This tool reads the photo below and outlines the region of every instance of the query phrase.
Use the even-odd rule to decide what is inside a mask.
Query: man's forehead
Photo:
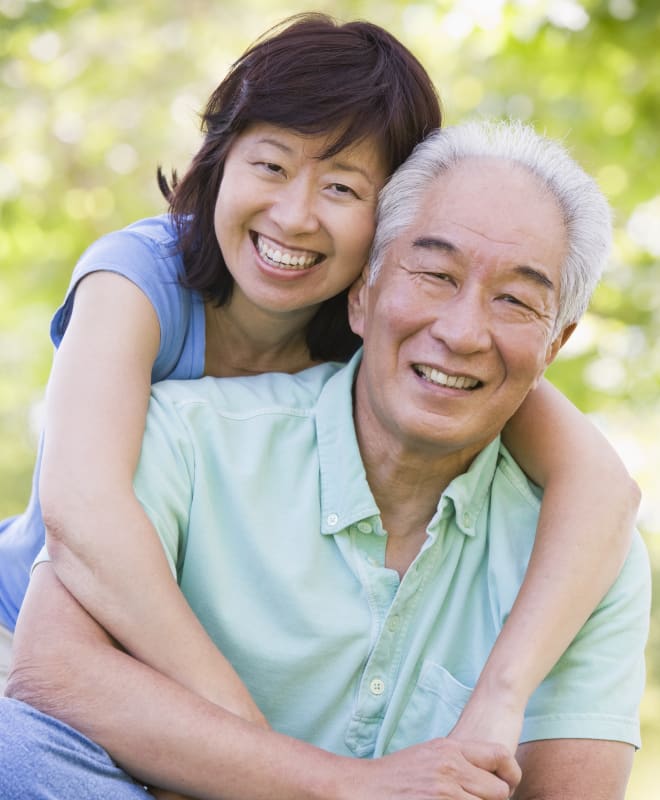
[[[466,246],[502,249],[522,249],[532,261],[562,262],[566,243],[566,231],[562,212],[556,199],[537,177],[523,168],[502,159],[467,159],[431,179],[421,198],[413,224],[400,236],[398,244],[410,251],[426,249],[451,254]]]
[[[491,157],[471,157],[463,160],[445,170],[430,180],[422,199],[420,210],[443,212],[456,206],[457,201],[469,198],[471,202],[469,208],[476,212],[503,204],[510,205],[518,198],[525,197],[525,206],[530,204],[539,208],[549,203],[558,204],[541,178],[522,165],[504,159]]]

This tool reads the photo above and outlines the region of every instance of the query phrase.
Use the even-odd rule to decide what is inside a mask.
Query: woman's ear
[[[368,276],[368,267],[365,267],[361,273],[349,289],[348,298],[348,314],[350,327],[356,335],[363,336],[364,324],[365,298]]]

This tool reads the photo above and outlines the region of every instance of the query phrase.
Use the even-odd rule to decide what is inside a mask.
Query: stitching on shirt
[[[531,508],[538,510],[540,506],[540,501],[533,493],[527,484],[521,477],[517,469],[515,469],[503,457],[498,465],[498,470],[502,476],[527,504]]]
[[[312,418],[314,415],[314,411],[310,409],[302,409],[278,407],[266,407],[252,410],[248,412],[233,412],[214,408],[210,402],[206,399],[202,400],[196,399],[187,399],[185,400],[173,400],[172,402],[175,407],[182,410],[189,407],[200,406],[200,407],[207,406],[218,416],[224,419],[239,421],[245,421],[257,417],[273,415],[303,418]]]

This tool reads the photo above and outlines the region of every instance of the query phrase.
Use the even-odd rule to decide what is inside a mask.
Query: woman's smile
[[[259,255],[271,266],[288,271],[300,271],[307,270],[319,263],[326,257],[321,253],[292,247],[253,231],[252,238]]]

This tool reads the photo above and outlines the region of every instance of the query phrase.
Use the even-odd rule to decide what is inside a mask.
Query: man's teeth
[[[259,254],[273,264],[279,267],[287,269],[299,270],[309,268],[317,262],[318,254],[314,253],[304,252],[295,253],[277,248],[270,244],[261,237],[257,236],[256,243]]]
[[[479,381],[473,378],[465,376],[450,376],[437,369],[428,366],[420,365],[415,365],[415,370],[428,381],[440,385],[460,389],[473,389],[478,385]]]

